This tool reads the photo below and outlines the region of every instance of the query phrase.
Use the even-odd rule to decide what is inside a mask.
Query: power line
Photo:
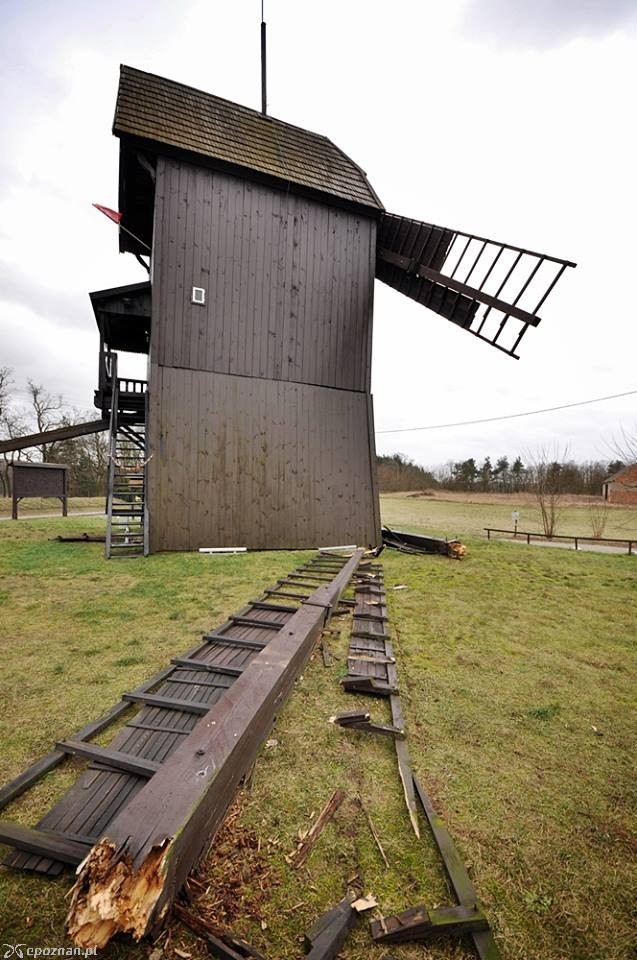
[[[545,408],[506,415],[442,424],[432,424],[424,426],[404,428],[377,430],[376,434],[398,433],[450,428],[507,420],[591,404],[637,394],[637,389],[621,393]]]

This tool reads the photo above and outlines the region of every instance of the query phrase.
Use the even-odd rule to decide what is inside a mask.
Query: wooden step
[[[244,667],[233,667],[223,664],[217,664],[190,658],[177,658],[171,659],[171,663],[177,666],[196,671],[212,672],[233,677],[238,677],[244,672]]]
[[[232,623],[238,626],[252,627],[260,629],[266,629],[279,631],[286,625],[282,623],[276,623],[271,621],[265,620],[254,619],[247,616],[235,615],[229,618]]]
[[[261,651],[267,646],[266,642],[242,638],[237,638],[213,632],[203,634],[202,640],[208,643],[214,643],[218,642],[250,650]]]
[[[129,702],[139,703],[171,710],[178,710],[199,715],[204,715],[210,710],[212,705],[194,701],[188,701],[151,694],[136,693],[132,692],[123,694],[122,699]]]
[[[41,856],[76,866],[84,860],[90,847],[89,845],[68,839],[55,836],[53,832],[50,833],[30,828],[3,819],[0,823],[0,842],[30,854]]]
[[[68,753],[84,757],[92,761],[103,763],[115,768],[144,777],[150,778],[159,768],[159,764],[139,757],[133,756],[123,752],[102,747],[95,744],[74,740],[64,740],[56,743],[56,748]]]

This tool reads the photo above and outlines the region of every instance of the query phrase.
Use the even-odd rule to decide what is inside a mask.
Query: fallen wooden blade
[[[275,717],[307,661],[325,623],[329,609],[334,607],[361,560],[363,551],[358,549],[331,581],[315,590],[312,605],[303,605],[272,638],[265,649],[257,654],[220,700],[201,719],[193,731],[112,821],[107,836],[92,848],[78,870],[78,878],[72,890],[67,923],[70,936],[80,947],[104,947],[116,933],[127,933],[137,939],[161,927],[176,896],[194,866],[204,854],[221,823],[242,777],[249,771]]]

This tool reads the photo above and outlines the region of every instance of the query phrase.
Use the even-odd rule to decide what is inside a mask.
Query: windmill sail
[[[540,323],[539,311],[567,267],[575,267],[572,262],[448,228],[385,213],[381,218],[378,231],[376,271],[377,278],[516,359],[516,351],[529,326],[536,326]]]

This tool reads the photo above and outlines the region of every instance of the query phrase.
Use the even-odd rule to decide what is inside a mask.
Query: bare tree
[[[612,509],[606,501],[600,501],[598,502],[592,502],[588,504],[588,510],[592,533],[593,537],[597,539],[603,537],[611,509]]]
[[[5,366],[0,369],[0,438],[7,439],[18,437],[27,432],[27,422],[24,413],[13,401],[12,392],[14,383],[11,368]],[[2,457],[3,463],[0,472],[0,495],[7,497],[11,495],[10,474],[8,468],[9,463],[15,459],[31,459],[27,453],[21,451],[8,454],[4,453]]]
[[[566,450],[561,456],[556,452],[552,457],[546,449],[541,448],[536,454],[526,458],[531,461],[533,474],[532,489],[539,506],[544,534],[550,539],[556,532],[560,518],[562,501],[565,493],[564,484],[564,472],[563,465],[567,458]]]
[[[620,436],[614,438],[610,445],[615,456],[627,466],[633,464],[637,464],[637,423],[630,429],[622,428]]]
[[[10,389],[13,384],[12,375],[12,370],[9,366],[0,367],[0,423],[5,413],[9,401]]]
[[[42,386],[29,379],[27,383],[29,398],[36,421],[38,434],[53,429],[61,425],[64,418],[64,405],[61,395],[53,395]],[[51,457],[46,445],[41,445],[40,450],[42,461],[47,462]]]

